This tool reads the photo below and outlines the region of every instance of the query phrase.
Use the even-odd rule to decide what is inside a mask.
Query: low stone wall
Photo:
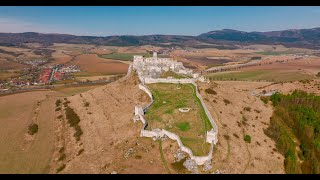
[[[133,67],[133,64],[131,63],[128,68],[128,70],[126,76],[127,78],[130,74],[131,75]]]
[[[151,100],[151,101],[143,110],[145,113],[153,103],[154,101],[152,94],[148,87],[145,86],[141,84],[139,84],[139,89],[143,90],[146,94],[147,93]]]
[[[194,156],[191,149],[183,145],[183,144],[179,136],[166,130],[162,129],[157,129],[150,131],[142,129],[140,135],[142,137],[146,137],[158,139],[162,138],[165,136],[177,142],[181,150],[182,151],[188,154],[191,159],[195,161],[197,165],[202,165],[206,163],[206,161],[208,161],[212,159],[213,147],[214,142],[211,142],[211,145],[209,154],[206,156]]]
[[[148,94],[149,97],[153,100],[152,94],[148,87],[145,86],[141,84],[139,84],[139,89],[144,91],[144,92]]]
[[[140,133],[140,136],[143,137],[155,138],[159,138],[160,136],[157,132],[145,130],[143,128]]]
[[[209,139],[207,134],[207,142],[209,142],[209,144],[212,140],[213,137],[213,141],[215,145],[218,141],[217,135],[218,133],[218,127],[214,121],[210,113],[201,96],[199,92],[198,87],[196,83],[192,83],[195,87],[196,88],[195,92],[196,90],[196,95],[200,100],[203,107],[208,118],[209,118],[211,125],[212,123],[213,129],[210,131],[211,135],[210,139]],[[208,134],[208,132],[206,133]]]
[[[211,142],[210,153],[206,156],[194,156],[192,152],[188,147],[184,146],[179,136],[175,134],[163,129],[162,132],[163,134],[167,136],[171,139],[177,141],[177,142],[179,146],[182,151],[187,153],[190,157],[191,159],[195,161],[197,165],[202,165],[207,161],[208,161],[212,159],[213,148],[213,144],[215,143]]]

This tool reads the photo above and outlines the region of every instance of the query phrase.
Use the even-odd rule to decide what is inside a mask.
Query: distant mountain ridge
[[[279,31],[257,32],[248,32],[229,29],[225,29],[212,31],[195,36],[173,35],[151,35],[133,36],[129,35],[113,36],[100,37],[96,36],[80,36],[64,34],[46,34],[33,32],[17,33],[0,33],[0,45],[11,46],[23,46],[24,43],[40,43],[44,45],[52,45],[53,43],[86,44],[121,46],[153,45],[164,46],[180,46],[199,47],[210,46],[224,48],[235,48],[236,45],[259,44],[281,44],[289,47],[320,48],[320,28],[312,28],[310,29],[294,29]]]

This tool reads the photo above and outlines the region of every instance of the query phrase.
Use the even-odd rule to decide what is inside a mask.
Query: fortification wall
[[[145,84],[160,83],[169,83],[180,84],[178,83],[183,84],[194,83],[195,81],[196,80],[192,78],[176,79],[160,78],[155,79],[153,78],[144,78],[144,82]]]
[[[202,165],[206,163],[204,162],[211,160],[212,158],[213,148],[213,144],[211,141],[211,145],[209,154],[206,156],[194,156],[191,149],[183,145],[183,144],[179,136],[173,133],[163,129],[160,130],[158,129],[156,130],[151,130],[153,131],[145,130],[141,130],[140,136],[143,137],[155,138],[156,139],[162,138],[165,136],[177,142],[179,147],[181,150],[182,151],[188,154],[191,159],[195,161],[197,165]]]
[[[144,117],[144,114],[152,104],[154,101],[152,93],[148,87],[144,85],[145,84],[139,84],[139,89],[143,90],[150,97],[151,101],[144,109],[143,107],[143,112],[139,111],[135,111],[138,113],[139,119],[143,124],[143,127],[140,132],[140,136],[143,137],[155,138],[156,139],[166,136],[171,139],[177,142],[181,150],[189,155],[191,159],[195,161],[197,165],[203,165],[207,161],[211,160],[213,151],[213,145],[217,143],[218,141],[217,137],[218,129],[217,125],[216,125],[201,96],[198,91],[198,87],[194,80],[197,80],[192,78],[186,79],[174,79],[160,78],[156,79],[152,78],[142,78],[139,76],[140,80],[144,83],[148,84],[155,83],[162,83],[187,84],[192,83],[195,87],[196,96],[199,98],[207,116],[212,124],[213,128],[212,130],[207,132],[206,142],[211,143],[209,155],[205,156],[194,156],[191,149],[183,145],[183,144],[179,136],[173,133],[163,129],[156,129],[149,131],[150,130],[145,130],[147,126],[147,123]],[[131,68],[133,70],[133,66],[129,66],[128,75]]]
[[[141,138],[142,137],[157,138],[161,137],[159,133],[158,132],[150,131],[142,129],[140,133]]]
[[[139,89],[145,91],[143,92],[147,93],[150,98],[153,99],[151,91],[149,90],[150,89],[145,86],[141,84],[139,84]]]
[[[132,73],[133,65],[132,63],[131,63],[128,68],[128,70],[126,76],[126,77],[130,75]]]
[[[146,121],[143,115],[140,114],[139,116],[140,118],[140,122],[141,120],[143,124],[146,124]]]
[[[218,141],[217,137],[218,131],[218,127],[214,121],[210,113],[201,96],[199,92],[198,87],[196,83],[192,83],[195,87],[196,95],[200,100],[201,103],[204,109],[206,114],[209,119],[211,124],[212,124],[213,128],[210,132],[212,136],[208,137],[208,131],[207,134],[207,142],[209,142],[209,144],[212,140],[212,138],[215,145]]]
[[[148,87],[145,86],[141,84],[139,84],[139,89],[143,90],[146,94],[147,93],[151,100],[151,101],[143,110],[145,113],[153,103],[154,101],[152,94]]]

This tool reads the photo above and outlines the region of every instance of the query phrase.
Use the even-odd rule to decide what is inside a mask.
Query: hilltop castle
[[[183,66],[182,62],[178,62],[169,58],[158,58],[157,56],[157,52],[153,52],[153,56],[151,57],[146,58],[142,56],[138,55],[135,55],[133,61],[133,69],[137,72],[140,79],[143,83],[146,79],[156,79],[161,78],[161,77],[164,72],[171,71],[175,73],[185,75],[187,79],[188,78],[190,79],[194,79],[199,77],[199,73],[193,73],[192,69],[188,69]]]

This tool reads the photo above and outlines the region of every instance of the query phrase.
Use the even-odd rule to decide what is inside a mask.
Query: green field
[[[310,79],[314,79],[314,76],[300,73],[299,72],[285,71],[279,71],[265,70],[261,70],[259,71],[255,71],[235,72],[229,72],[215,73],[211,73],[204,76],[207,77],[211,79],[212,80],[226,80],[245,81],[258,81],[279,82],[288,82],[292,81]]]
[[[103,73],[105,72],[92,72],[80,71],[82,72],[77,72],[73,73],[73,76],[76,77],[87,77],[100,76],[113,75],[107,72]]]
[[[284,51],[267,51],[255,52],[256,54],[265,55],[279,56],[280,55],[286,55],[293,54],[302,53],[305,51],[293,50],[288,50]]]
[[[277,56],[282,55],[289,54],[291,53],[283,52],[269,51],[263,51],[261,52],[256,52],[256,54],[265,55],[270,55]]]
[[[151,106],[146,113],[146,118],[148,122],[148,129],[161,128],[165,129],[171,132],[175,133],[180,136],[182,141],[184,145],[188,147],[193,151],[194,155],[200,156],[207,155],[211,146],[207,143],[205,143],[206,131],[212,130],[212,126],[208,118],[205,113],[200,101],[197,97],[195,93],[195,89],[194,85],[190,84],[182,84],[182,85],[162,83],[148,85],[152,92],[154,97],[154,102]],[[177,109],[186,107],[191,109],[189,112],[182,113]]]
[[[127,61],[131,61],[133,60],[133,56],[136,55],[141,55],[147,57],[151,56],[147,53],[112,53],[110,54],[99,55],[99,57],[107,59],[111,59],[120,60]]]
[[[161,76],[161,78],[166,78],[171,76],[172,77],[176,79],[189,78],[191,78],[185,75],[179,74],[178,74],[174,72],[170,71],[168,71],[164,72]]]
[[[126,61],[131,61],[133,60],[133,56],[135,55],[139,55],[147,57],[152,57],[152,54],[144,53],[112,53],[110,54],[98,55],[100,58],[111,59]],[[164,58],[167,56],[158,55],[159,58]]]

